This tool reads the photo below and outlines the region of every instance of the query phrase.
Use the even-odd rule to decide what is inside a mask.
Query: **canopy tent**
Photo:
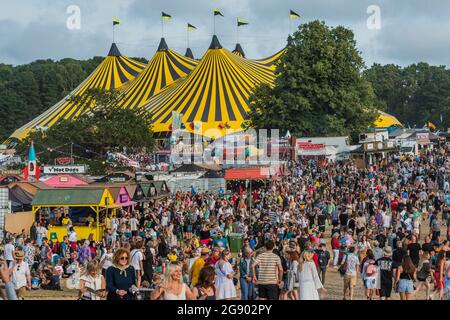
[[[181,55],[169,49],[164,38],[162,38],[157,51],[146,67],[139,76],[134,79],[124,90],[119,107],[127,109],[135,109],[139,108],[147,102],[149,98],[160,92],[164,88],[170,85],[179,79],[185,77],[198,65],[198,61]]]
[[[271,178],[270,172],[270,168],[268,167],[255,167],[251,168],[247,168],[231,169],[225,171],[225,180],[266,180]]]
[[[259,63],[270,68],[275,71],[276,67],[276,63],[279,61],[283,54],[287,51],[287,47],[286,47],[281,50],[273,55],[263,59],[259,59],[253,60],[252,61]]]
[[[9,188],[9,199],[11,202],[12,211],[15,212],[24,211],[28,211],[31,209],[31,205],[34,195],[26,191],[21,188],[16,184],[15,184],[10,187]]]
[[[133,79],[144,69],[146,65],[126,57],[121,54],[114,42],[111,47],[108,55],[86,80],[82,83],[67,96],[55,105],[33,120],[14,132],[11,137],[20,140],[24,139],[28,134],[32,130],[51,127],[60,120],[72,120],[74,119],[89,109],[85,107],[87,105],[81,101],[70,101],[70,97],[80,97],[88,90],[94,88],[100,88],[108,90],[119,88],[129,81]]]
[[[375,128],[389,128],[395,126],[399,127],[403,127],[403,126],[399,120],[395,117],[391,115],[381,111],[377,112],[379,113],[378,117],[374,123]]]
[[[154,132],[171,132],[173,111],[179,112],[185,127],[189,132],[197,132],[199,124],[203,125],[201,135],[218,138],[231,131],[242,131],[244,123],[248,118],[249,104],[249,97],[253,89],[258,85],[264,83],[273,85],[275,78],[273,69],[260,63],[240,57],[223,48],[215,34],[210,46],[199,64],[190,75],[169,87],[150,99],[140,112],[152,113],[152,128]]]

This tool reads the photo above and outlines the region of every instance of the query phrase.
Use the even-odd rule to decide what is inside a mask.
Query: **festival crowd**
[[[419,291],[424,291],[426,299],[450,300],[450,161],[447,147],[443,145],[414,158],[392,154],[366,169],[358,169],[354,161],[303,160],[295,164],[289,174],[267,184],[254,187],[251,194],[241,187],[228,195],[205,192],[177,192],[164,199],[152,201],[148,207],[130,212],[122,211],[104,218],[106,231],[102,240],[80,239],[66,214],[61,223],[66,226],[69,234],[59,241],[49,241],[45,221],[35,223],[28,234],[6,234],[2,252],[3,299],[22,299],[27,296],[27,290],[61,290],[61,279],[74,283],[79,292],[79,298],[86,300],[124,300],[143,299],[166,300],[220,300],[224,299],[315,300],[326,298],[331,268],[341,276],[343,300],[354,299],[357,282],[362,282],[366,299],[390,299],[396,294],[401,300],[412,300]],[[242,247],[232,251],[230,238],[240,234]]]

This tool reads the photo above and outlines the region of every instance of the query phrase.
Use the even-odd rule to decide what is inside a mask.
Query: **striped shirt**
[[[278,266],[281,266],[281,262],[280,257],[275,254],[271,252],[264,252],[256,257],[255,262],[259,266],[258,283],[263,285],[268,284],[277,284],[278,280]]]

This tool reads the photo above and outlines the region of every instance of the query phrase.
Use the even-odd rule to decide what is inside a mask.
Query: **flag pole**
[[[113,43],[115,43],[115,26],[113,22],[112,32],[113,34]]]
[[[161,18],[161,36],[163,39],[164,35],[164,20],[162,16]]]
[[[216,34],[216,16],[214,12],[213,19],[213,24],[214,28],[213,26],[214,34],[215,36]]]
[[[189,48],[189,25],[187,28],[187,48]]]
[[[239,43],[239,25],[237,21],[237,28],[236,26],[237,30],[237,43]]]

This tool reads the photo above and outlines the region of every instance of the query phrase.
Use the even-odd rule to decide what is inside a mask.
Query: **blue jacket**
[[[248,266],[248,271],[247,268],[247,264],[245,256],[240,259],[239,266],[239,270],[240,278],[244,278],[247,276],[253,277],[252,267],[251,269],[251,267],[254,262],[255,261],[253,257],[250,258],[250,263]]]

